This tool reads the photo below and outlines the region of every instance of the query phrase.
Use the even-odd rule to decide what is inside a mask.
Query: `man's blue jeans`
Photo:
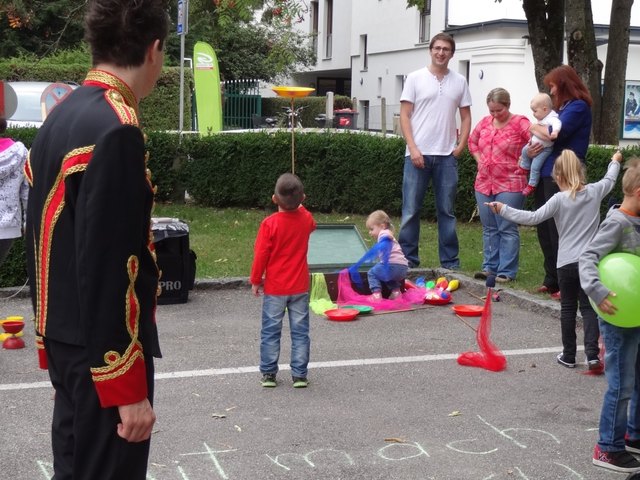
[[[605,393],[600,419],[598,444],[602,451],[620,451],[625,450],[625,433],[632,440],[640,440],[640,411],[639,407],[640,371],[639,351],[640,347],[640,327],[634,328],[624,328],[615,326],[599,318],[599,325],[605,348],[604,366],[608,387]]]
[[[309,293],[288,296],[284,295],[264,295],[263,300],[260,357],[260,373],[277,373],[283,320],[286,310],[288,311],[291,339],[292,343],[291,350],[291,359],[290,364],[293,377],[306,377],[310,353],[309,320]]]
[[[403,197],[401,226],[398,240],[407,259],[412,267],[418,266],[420,262],[419,253],[420,213],[430,181],[433,185],[437,218],[439,258],[442,267],[450,269],[456,269],[460,267],[458,255],[459,251],[458,237],[456,231],[456,218],[454,212],[454,204],[458,182],[458,170],[457,159],[452,155],[446,156],[424,156],[424,169],[419,169],[414,166],[409,156],[405,157],[403,180]]]
[[[524,197],[521,192],[506,192],[493,195],[485,195],[476,191],[475,194],[482,226],[483,238],[483,258],[482,271],[491,272],[497,275],[502,275],[515,280],[519,267],[519,257],[520,241],[518,225],[505,219],[501,216],[495,213],[483,203],[498,201],[517,209],[522,209],[524,202]]]
[[[402,287],[407,276],[408,268],[407,266],[398,264],[389,264],[385,265],[381,263],[377,263],[368,271],[367,275],[369,288],[373,292],[382,290],[382,286],[383,282],[387,286],[389,290],[399,289]]]

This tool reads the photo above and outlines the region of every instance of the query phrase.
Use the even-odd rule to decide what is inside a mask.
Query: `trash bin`
[[[158,298],[158,304],[186,303],[188,299],[188,292],[194,285],[196,266],[196,255],[189,247],[189,228],[186,223],[176,218],[152,218],[151,226],[158,266],[161,272],[160,283],[161,292]]]
[[[351,109],[348,108],[344,109],[334,110],[334,128],[352,129],[356,129],[358,112]]]

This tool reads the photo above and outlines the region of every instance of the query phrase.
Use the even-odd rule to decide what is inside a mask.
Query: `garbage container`
[[[151,226],[158,267],[161,272],[160,283],[161,293],[158,298],[158,304],[186,303],[188,299],[188,292],[194,285],[196,266],[196,255],[189,247],[189,228],[186,223],[176,218],[152,218]]]
[[[348,108],[344,109],[334,110],[334,128],[352,129],[356,129],[358,112],[351,109]]]

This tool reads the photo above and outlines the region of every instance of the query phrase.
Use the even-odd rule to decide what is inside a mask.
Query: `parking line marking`
[[[459,353],[437,354],[416,356],[375,358],[313,362],[309,362],[309,369],[322,368],[333,368],[359,366],[426,362],[458,359]],[[260,372],[257,366],[247,367],[234,367],[214,369],[193,370],[156,373],[155,380],[161,380],[239,374]],[[502,352],[505,356],[514,356],[553,353],[561,351],[562,347],[544,347],[540,348],[506,350]],[[52,387],[49,381],[41,382],[5,384],[0,384],[0,391],[7,391],[46,388]],[[281,371],[291,370],[289,365],[278,365]],[[577,351],[583,351],[585,347],[579,346]]]

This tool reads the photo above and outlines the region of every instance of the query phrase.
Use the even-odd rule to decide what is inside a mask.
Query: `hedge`
[[[147,130],[178,130],[179,122],[179,90],[179,83],[180,69],[176,67],[164,67],[159,79],[150,95],[140,102],[140,122]],[[79,64],[75,65],[64,65],[40,64],[31,62],[27,63],[17,60],[0,61],[0,79],[8,81],[61,81],[81,83],[87,75],[87,66]],[[193,83],[191,69],[184,69],[184,97],[183,130],[191,130],[191,102],[189,85]]]
[[[291,134],[287,131],[266,131],[227,133],[209,136],[184,135],[181,142],[178,135],[156,131],[148,133],[149,165],[154,183],[158,186],[157,200],[183,200],[185,189],[199,205],[217,207],[263,208],[269,206],[275,182],[280,173],[291,171]],[[380,207],[395,217],[401,213],[401,189],[405,143],[402,138],[391,136],[386,137],[353,131],[317,130],[312,132],[295,133],[296,160],[295,170],[305,185],[307,207],[313,211],[366,214]],[[476,170],[475,161],[466,150],[459,162],[459,181],[455,212],[460,221],[468,221],[476,205],[473,186]],[[16,242],[7,260],[0,270],[0,285],[23,285],[25,278],[23,243]],[[587,154],[588,182],[596,181],[604,175],[614,147],[591,146]],[[36,129],[9,129],[7,135],[31,146]],[[429,221],[435,221],[433,194],[427,194],[421,217]],[[625,158],[640,154],[640,146],[634,146],[623,151]],[[619,201],[622,197],[619,181],[611,196]],[[604,214],[610,202],[605,200],[601,209]],[[530,198],[526,208],[532,208]]]

